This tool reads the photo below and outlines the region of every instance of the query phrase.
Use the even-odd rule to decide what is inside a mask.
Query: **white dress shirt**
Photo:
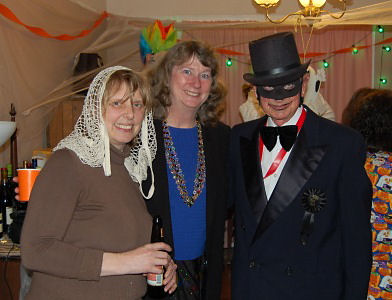
[[[293,148],[293,146],[285,155],[275,172],[264,179],[265,191],[266,191],[267,199],[269,200],[272,193],[278,181],[282,171]],[[279,136],[278,136],[276,145],[270,152],[264,145],[263,148],[262,158],[261,165],[263,177],[266,175],[271,166],[278,154],[282,148]],[[281,126],[288,125],[295,125],[299,119],[303,109],[303,106],[300,106],[290,120]],[[266,126],[271,126],[275,127],[277,126],[270,117],[268,117]]]

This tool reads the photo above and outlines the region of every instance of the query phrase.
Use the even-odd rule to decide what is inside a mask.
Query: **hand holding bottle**
[[[165,271],[163,283],[165,292],[171,294],[176,290],[177,286],[177,266],[171,258],[168,265],[164,266]]]
[[[177,267],[168,253],[172,250],[170,246],[164,243],[160,242],[156,243],[147,244],[133,250],[121,253],[112,253],[106,252],[103,256],[103,260],[101,270],[101,276],[119,275],[128,274],[133,274],[162,273],[163,271],[161,266],[164,266],[165,270],[163,283],[165,287],[165,292],[172,293],[177,288],[176,277],[176,269]]]

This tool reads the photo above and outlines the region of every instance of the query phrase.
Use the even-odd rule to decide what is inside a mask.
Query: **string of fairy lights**
[[[391,46],[389,45],[383,45],[381,49],[382,49],[380,60],[380,67],[379,82],[379,86],[384,85],[386,85],[388,81],[386,77],[383,74],[383,70],[382,65],[383,67],[383,61],[384,53],[388,53],[391,52]],[[384,27],[379,25],[377,27],[377,31],[384,36],[385,32]]]
[[[384,86],[388,83],[388,78],[384,75],[383,62],[384,55],[389,54],[392,50],[391,45],[383,44],[381,48],[380,61],[380,68],[379,77],[378,81],[379,87]],[[369,32],[369,33],[359,40],[354,43],[351,47],[351,51],[352,55],[357,55],[362,49],[360,48],[368,48],[363,46],[359,46],[362,41],[368,37],[373,32]],[[321,62],[324,69],[330,68],[330,60],[339,53],[332,53],[325,56],[321,59],[313,61],[316,63]],[[226,59],[225,63],[227,68],[232,67],[234,62],[244,64],[250,65],[250,63],[241,60],[230,56],[224,55]],[[384,40],[385,28],[381,25],[375,26],[375,30],[378,34],[382,34],[382,40]]]

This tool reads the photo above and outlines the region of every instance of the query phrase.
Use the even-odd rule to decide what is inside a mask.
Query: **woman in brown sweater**
[[[100,72],[95,78],[89,89],[82,112],[72,133],[58,144],[54,153],[40,173],[33,189],[23,229],[21,242],[22,264],[33,273],[31,287],[26,299],[84,299],[139,299],[146,293],[146,280],[143,273],[162,273],[162,265],[167,266],[164,278],[165,290],[172,294],[176,287],[175,265],[167,252],[172,251],[169,245],[162,243],[149,244],[152,222],[140,190],[140,183],[146,176],[156,152],[156,140],[150,112],[151,105],[146,84],[138,74],[126,68],[117,66],[108,68]],[[153,183],[146,198],[151,196],[154,188]]]

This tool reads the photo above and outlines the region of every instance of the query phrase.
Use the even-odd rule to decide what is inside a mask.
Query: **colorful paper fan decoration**
[[[159,20],[157,20],[152,24],[143,29],[141,34],[139,43],[141,58],[144,64],[146,63],[146,58],[147,54],[155,54],[161,51],[167,50],[176,44],[177,40],[177,31],[174,27],[173,23],[167,26],[163,26],[162,22]]]

